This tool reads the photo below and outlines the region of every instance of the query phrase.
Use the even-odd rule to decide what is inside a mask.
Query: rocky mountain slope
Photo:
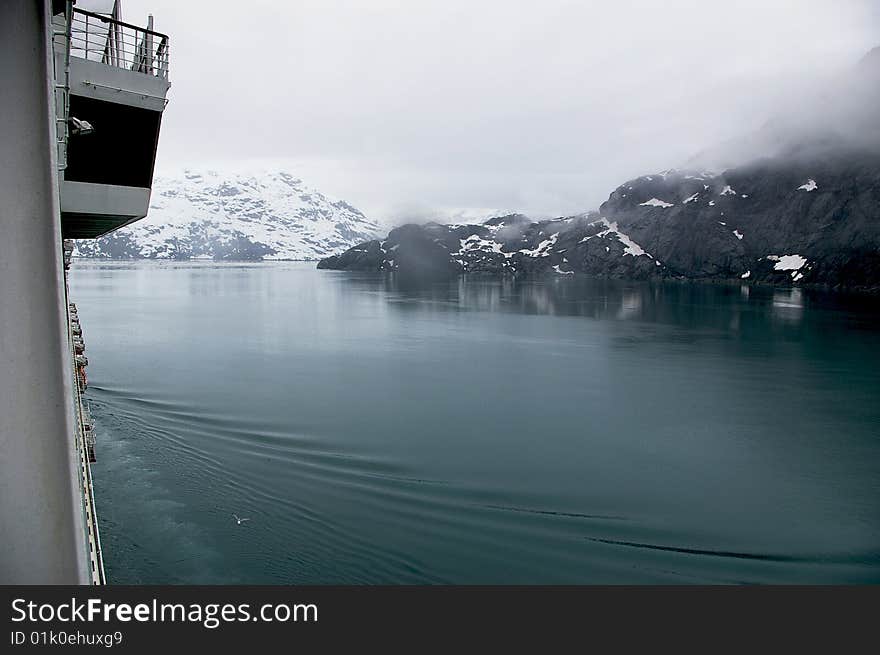
[[[730,279],[789,284],[818,284],[836,287],[880,288],[880,156],[852,154],[843,161],[785,162],[769,159],[717,175],[706,172],[668,171],[631,180],[618,187],[597,212],[537,222],[517,214],[493,219],[478,225],[406,225],[391,231],[385,240],[371,240],[320,262],[319,269],[390,270],[417,276],[466,273],[487,273],[497,275],[568,275],[578,273],[637,279],[662,278]]]
[[[186,170],[181,176],[155,178],[149,215],[144,219],[97,240],[77,241],[75,255],[84,257],[189,259],[193,258],[314,260],[376,236],[379,226],[346,202],[332,200],[305,185],[301,180],[287,173],[275,171],[227,172]]]
[[[491,219],[479,225],[407,225],[391,231],[385,239],[368,241],[320,261],[319,268],[397,271],[414,275],[453,275],[461,273],[487,273],[495,275],[570,275],[579,273],[636,279],[659,278],[719,279],[880,290],[880,52],[878,48],[862,60],[853,73],[840,80],[833,95],[825,88],[821,103],[786,123],[786,129],[773,129],[773,120],[749,141],[750,147],[763,147],[767,156],[756,157],[724,147],[712,153],[712,158],[741,161],[720,173],[697,170],[672,170],[622,183],[595,212],[543,221],[532,221],[520,214]]]

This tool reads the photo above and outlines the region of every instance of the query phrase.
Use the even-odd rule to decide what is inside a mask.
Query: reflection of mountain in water
[[[798,324],[807,306],[813,311],[843,312],[843,321],[852,299],[814,290],[741,285],[716,285],[670,282],[633,282],[596,278],[562,278],[543,281],[463,276],[452,280],[432,282],[395,275],[385,276],[351,274],[347,285],[365,291],[383,291],[398,312],[444,313],[451,311],[508,312],[531,315],[576,316],[604,320],[611,319],[675,325],[685,323],[708,329],[733,330],[786,328]],[[866,302],[880,311],[880,302],[859,296],[860,313],[864,312]]]

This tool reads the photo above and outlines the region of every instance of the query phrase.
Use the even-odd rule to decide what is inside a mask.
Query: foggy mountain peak
[[[819,79],[807,97],[794,97],[788,105],[766,120],[759,129],[702,150],[688,160],[684,166],[688,168],[709,168],[719,170],[740,166],[761,158],[806,158],[834,156],[853,151],[880,151],[880,45],[867,53],[852,67],[831,78]]]
[[[858,63],[858,70],[869,75],[880,76],[880,46],[877,46],[868,52]]]

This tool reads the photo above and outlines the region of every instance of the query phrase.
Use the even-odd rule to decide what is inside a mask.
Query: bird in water
[[[248,518],[241,518],[236,515],[236,514],[232,514],[233,517],[236,521],[238,526],[245,522],[251,520]]]

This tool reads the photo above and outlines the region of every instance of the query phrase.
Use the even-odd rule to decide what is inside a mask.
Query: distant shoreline
[[[785,290],[799,290],[840,294],[851,294],[863,296],[880,296],[880,287],[833,286],[816,283],[804,283],[796,285],[772,282],[763,280],[744,280],[736,278],[693,278],[672,276],[642,279],[608,276],[580,272],[569,275],[562,275],[546,273],[530,275],[500,275],[488,272],[464,272],[449,277],[425,278],[425,282],[439,282],[462,278],[489,280],[507,280],[518,279],[524,281],[546,280],[565,281],[590,279],[616,281],[630,283],[687,285],[688,284],[739,287],[749,287]],[[74,256],[75,260],[106,263],[113,262],[123,263],[148,262],[153,263],[255,264],[296,263],[317,263],[320,259],[266,259],[262,260],[250,259],[218,259],[198,258],[184,259],[162,258],[119,258]],[[371,271],[320,269],[328,271],[366,273],[409,279],[406,275],[392,271]]]
[[[100,261],[139,262],[198,262],[221,263],[225,262],[236,263],[260,263],[283,262],[319,262],[318,258],[308,259],[223,259],[204,258],[192,257],[194,258],[142,257],[136,258],[88,256],[74,255],[72,259],[87,261]]]

